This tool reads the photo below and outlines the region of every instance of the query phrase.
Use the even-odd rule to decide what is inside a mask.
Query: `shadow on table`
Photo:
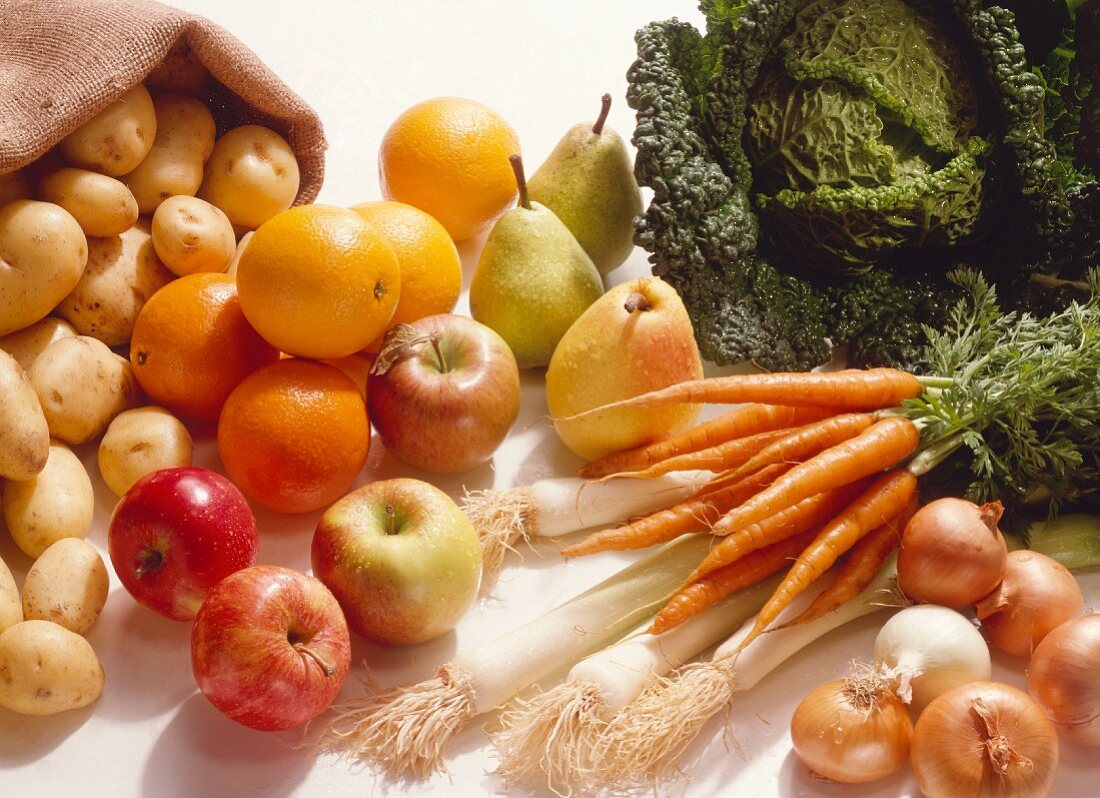
[[[83,725],[96,710],[95,703],[82,709],[41,717],[26,716],[0,708],[0,771],[28,764],[43,759]]]
[[[184,702],[172,720],[163,730],[153,746],[144,767],[142,794],[148,798],[190,798],[194,796],[241,795],[262,795],[272,797],[291,795],[305,779],[315,762],[309,751],[298,747],[298,732],[275,734],[255,731],[235,723],[219,713],[198,693]]]

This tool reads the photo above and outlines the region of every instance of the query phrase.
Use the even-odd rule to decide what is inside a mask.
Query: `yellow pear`
[[[547,400],[556,431],[567,448],[584,458],[593,459],[617,451],[664,439],[693,423],[700,409],[692,405],[666,405],[649,408],[622,408],[583,419],[567,419],[570,415],[686,380],[702,378],[702,364],[689,317],[676,291],[657,277],[629,281],[612,289],[591,305],[566,332],[553,353],[546,376]]]

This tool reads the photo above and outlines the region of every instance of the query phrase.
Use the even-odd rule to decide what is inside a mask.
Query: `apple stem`
[[[155,572],[163,566],[164,558],[163,553],[156,549],[145,549],[140,555],[138,565],[135,570],[135,576],[140,579],[147,575]]]
[[[515,174],[517,186],[519,191],[519,205],[528,210],[532,209],[528,195],[526,179],[525,178],[522,160],[520,154],[515,154],[508,157]]]
[[[390,535],[396,534],[395,525],[395,510],[392,504],[388,504],[386,507],[386,511],[388,518],[388,524],[389,528],[388,533]]]
[[[631,314],[639,310],[644,312],[651,309],[651,304],[646,296],[638,292],[634,292],[627,296],[624,305],[624,309]]]
[[[430,340],[438,360],[441,373],[448,373],[451,369],[446,359],[442,349],[440,339],[438,335],[433,335]]]
[[[321,668],[326,677],[330,677],[334,675],[335,669],[331,664],[315,651],[303,643],[296,643],[293,646],[298,652],[307,656],[314,660]]]
[[[612,96],[608,93],[604,93],[601,99],[602,104],[600,113],[592,128],[592,132],[597,135],[601,135],[605,123],[608,116],[612,101]]]

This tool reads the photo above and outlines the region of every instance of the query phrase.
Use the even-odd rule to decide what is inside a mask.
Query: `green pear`
[[[595,123],[579,123],[569,130],[529,181],[530,198],[551,209],[569,229],[591,258],[602,276],[624,263],[633,248],[634,218],[643,211],[642,198],[632,170],[632,162],[623,139],[605,123],[611,103],[611,96],[605,93],[600,115]]]
[[[511,157],[520,193],[520,203],[498,219],[485,242],[469,291],[470,310],[473,318],[493,329],[507,342],[521,369],[547,365],[559,341],[573,323],[603,292],[602,279],[592,261],[563,222],[550,209],[529,200],[519,155]]]

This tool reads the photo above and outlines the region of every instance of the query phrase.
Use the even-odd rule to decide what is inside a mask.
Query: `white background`
[[[497,109],[518,131],[529,170],[537,166],[570,124],[594,117],[605,90],[616,98],[609,124],[629,137],[634,117],[624,103],[625,73],[634,56],[632,32],[648,20],[672,17],[699,19],[692,0],[480,0],[304,3],[297,0],[179,0],[178,6],[204,14],[235,32],[322,115],[329,144],[327,177],[319,201],[346,205],[378,198],[376,148],[388,124],[407,106],[433,96],[458,94]],[[451,774],[426,783],[386,781],[369,769],[309,756],[295,735],[252,732],[221,717],[196,691],[189,669],[189,624],[171,622],[139,607],[114,580],[106,610],[89,636],[103,662],[108,682],[100,702],[85,710],[45,719],[21,717],[0,709],[0,794],[108,796],[405,795],[472,796],[504,793],[492,772],[494,757],[478,720],[450,747]],[[690,778],[661,786],[664,794],[699,796],[907,796],[918,794],[909,771],[872,787],[835,786],[812,780],[790,751],[786,729],[793,705],[811,686],[846,674],[849,660],[868,657],[879,620],[873,616],[838,632],[780,669],[754,693],[738,698],[730,715],[713,722],[684,764]],[[383,685],[413,682],[429,676],[460,647],[476,645],[557,605],[613,570],[621,561],[609,555],[567,564],[552,554],[511,559],[494,596],[477,604],[455,633],[420,647],[386,651],[355,642],[354,658],[367,660]],[[572,472],[579,462],[558,444],[546,422],[541,372],[526,375],[521,418],[492,464],[459,478],[434,481],[457,497],[466,488],[505,487]],[[257,508],[262,540],[260,561],[308,569],[310,539],[318,514],[285,519]],[[1085,795],[1091,752],[1065,746],[1056,796]],[[97,475],[94,447],[83,447],[80,452],[96,486],[97,508],[90,540],[105,551],[105,527],[115,500]],[[386,455],[376,440],[361,482],[408,472]],[[21,580],[31,562],[0,534],[0,554]],[[220,468],[209,430],[197,429],[197,464]],[[997,677],[1023,686],[1023,662],[995,655]],[[646,272],[645,253],[638,251],[611,277],[614,283]],[[475,266],[480,240],[462,245],[467,284]],[[362,690],[354,671],[344,690],[345,697]],[[1100,586],[1092,575],[1084,578],[1091,594]]]

